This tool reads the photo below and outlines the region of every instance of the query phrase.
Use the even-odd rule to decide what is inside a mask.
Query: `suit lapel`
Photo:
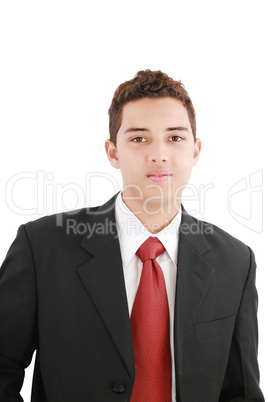
[[[180,228],[179,246],[177,271],[176,294],[175,306],[174,329],[175,341],[176,361],[180,373],[182,370],[182,351],[183,341],[188,329],[192,324],[205,297],[214,275],[214,269],[209,262],[207,262],[203,255],[211,249],[202,233],[202,230],[208,230],[206,227],[189,215],[182,206],[182,220]]]
[[[90,223],[91,231],[91,235],[89,239],[86,235],[81,244],[93,257],[86,263],[77,269],[78,274],[112,338],[120,354],[129,374],[130,378],[134,379],[134,362],[129,314],[125,286],[119,242],[116,229],[114,207],[116,196],[95,211]]]
[[[91,255],[90,260],[76,270],[89,295],[96,307],[120,354],[131,379],[134,379],[134,362],[129,315],[122,264],[120,248],[115,222],[115,213],[114,206],[117,194],[112,199],[94,211],[90,222],[91,234],[89,238],[85,236],[81,244]],[[214,268],[205,260],[204,255],[210,248],[202,233],[202,226],[182,208],[182,219],[180,230],[176,290],[174,330],[175,338],[175,357],[177,369],[182,372],[182,352],[183,339],[196,316],[213,278]]]

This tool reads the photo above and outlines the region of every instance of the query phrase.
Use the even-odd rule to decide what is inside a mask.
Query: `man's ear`
[[[117,151],[115,144],[110,140],[108,138],[105,142],[105,147],[106,153],[111,165],[112,166],[117,169],[121,168],[120,167]]]
[[[197,163],[200,155],[201,149],[201,140],[198,138],[196,138],[194,145],[194,150],[193,161],[193,165],[194,167]]]

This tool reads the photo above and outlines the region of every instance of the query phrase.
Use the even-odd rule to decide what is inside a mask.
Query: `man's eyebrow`
[[[137,132],[142,131],[142,132],[146,131],[150,131],[148,129],[144,128],[131,128],[127,129],[124,133],[125,134],[129,132]]]
[[[166,131],[189,131],[187,127],[179,126],[177,127],[171,127],[166,129]]]
[[[136,128],[133,127],[128,129],[123,133],[125,134],[129,132],[140,132],[151,131],[146,128],[140,128],[138,127]],[[172,131],[189,131],[187,127],[179,126],[175,127],[170,127],[166,129],[167,132]]]

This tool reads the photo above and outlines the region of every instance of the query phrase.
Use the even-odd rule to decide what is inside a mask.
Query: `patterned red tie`
[[[140,282],[134,303],[131,315],[131,326],[135,366],[135,382],[131,398],[131,402],[171,402],[171,364],[170,341],[170,327],[168,302],[164,277],[162,270],[156,259],[165,249],[161,242],[155,237],[149,237],[141,246],[136,253],[143,263],[143,267]]]

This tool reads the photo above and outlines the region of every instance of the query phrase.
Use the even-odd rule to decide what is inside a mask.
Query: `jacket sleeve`
[[[249,247],[250,257],[250,265],[247,280],[244,289],[243,294],[238,312],[232,341],[226,374],[219,402],[264,402],[264,397],[259,387],[259,370],[257,358],[258,348],[258,326],[257,319],[258,297],[255,284],[256,272],[256,266],[254,254]]]
[[[34,350],[37,348],[36,309],[36,289],[33,259],[31,249],[25,227],[23,224],[18,230],[17,236],[12,244],[2,265],[0,271],[0,402],[12,402],[23,401],[20,392],[23,383],[24,375],[24,369],[30,364]]]

